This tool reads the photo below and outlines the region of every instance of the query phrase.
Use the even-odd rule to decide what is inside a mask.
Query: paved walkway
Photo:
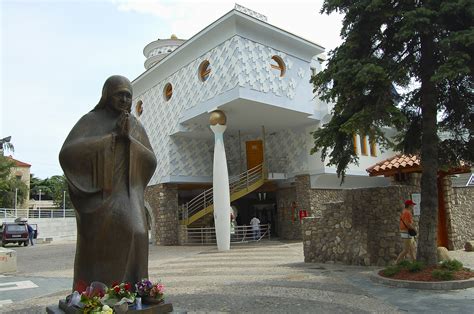
[[[368,278],[368,274],[376,268],[368,267],[356,267],[327,264],[303,264],[302,243],[286,243],[274,241],[256,244],[235,246],[228,252],[218,252],[214,247],[151,247],[149,267],[151,279],[161,279],[166,287],[167,301],[172,302],[177,313],[215,313],[224,312],[239,313],[243,312],[266,313],[398,313],[404,312],[423,313],[471,313],[474,302],[474,288],[455,291],[426,291],[387,287],[373,283]],[[59,298],[63,297],[68,293],[68,289],[46,296],[40,296],[11,304],[0,305],[0,311],[18,313],[43,313],[46,305],[56,304]],[[72,268],[48,272],[46,265],[41,270],[42,275],[52,280],[63,280],[71,282]],[[35,282],[35,278],[27,279],[28,275],[35,275],[34,271],[28,273],[20,269],[21,279]],[[459,253],[463,261],[474,258],[474,253]]]

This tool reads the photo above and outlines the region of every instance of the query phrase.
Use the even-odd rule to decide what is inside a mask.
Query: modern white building
[[[159,163],[145,195],[157,243],[168,244],[178,243],[178,225],[191,226],[212,224],[212,191],[204,192],[212,186],[214,136],[209,127],[209,113],[219,108],[227,117],[227,129],[224,136],[231,190],[231,200],[237,211],[237,224],[247,224],[255,214],[263,223],[272,223],[272,233],[284,238],[300,238],[299,220],[295,218],[299,210],[306,210],[311,214],[318,214],[315,202],[320,192],[321,201],[333,197],[337,198],[337,190],[359,187],[382,186],[390,183],[384,178],[370,178],[365,169],[379,161],[391,156],[392,152],[382,152],[365,137],[356,135],[354,145],[360,156],[359,166],[350,166],[345,183],[341,185],[334,168],[326,166],[318,154],[310,155],[313,144],[311,133],[329,120],[331,105],[320,101],[312,92],[311,75],[320,71],[324,47],[269,24],[263,15],[237,5],[232,10],[188,40],[182,40],[173,35],[170,39],[158,40],[147,45],[144,50],[146,71],[133,81],[134,97],[134,111],[146,129]]]

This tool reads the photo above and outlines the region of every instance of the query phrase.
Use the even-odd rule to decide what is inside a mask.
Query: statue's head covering
[[[115,75],[108,78],[105,82],[102,91],[102,95],[100,100],[93,110],[93,111],[105,108],[108,102],[110,97],[114,92],[122,90],[126,90],[132,93],[132,88],[131,83],[125,76]]]

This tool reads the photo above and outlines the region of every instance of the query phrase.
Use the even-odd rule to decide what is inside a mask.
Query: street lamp
[[[37,208],[40,209],[41,201],[41,189],[39,189],[39,202]]]
[[[14,209],[18,208],[17,207],[17,200],[18,188],[15,188],[15,196]]]
[[[65,203],[66,191],[63,191],[63,210],[65,210]]]

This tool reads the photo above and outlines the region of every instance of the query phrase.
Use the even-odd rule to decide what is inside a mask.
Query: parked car
[[[3,223],[0,228],[2,245],[4,248],[6,244],[11,243],[16,243],[19,245],[23,244],[24,246],[28,246],[29,241],[27,225],[24,223]]]

